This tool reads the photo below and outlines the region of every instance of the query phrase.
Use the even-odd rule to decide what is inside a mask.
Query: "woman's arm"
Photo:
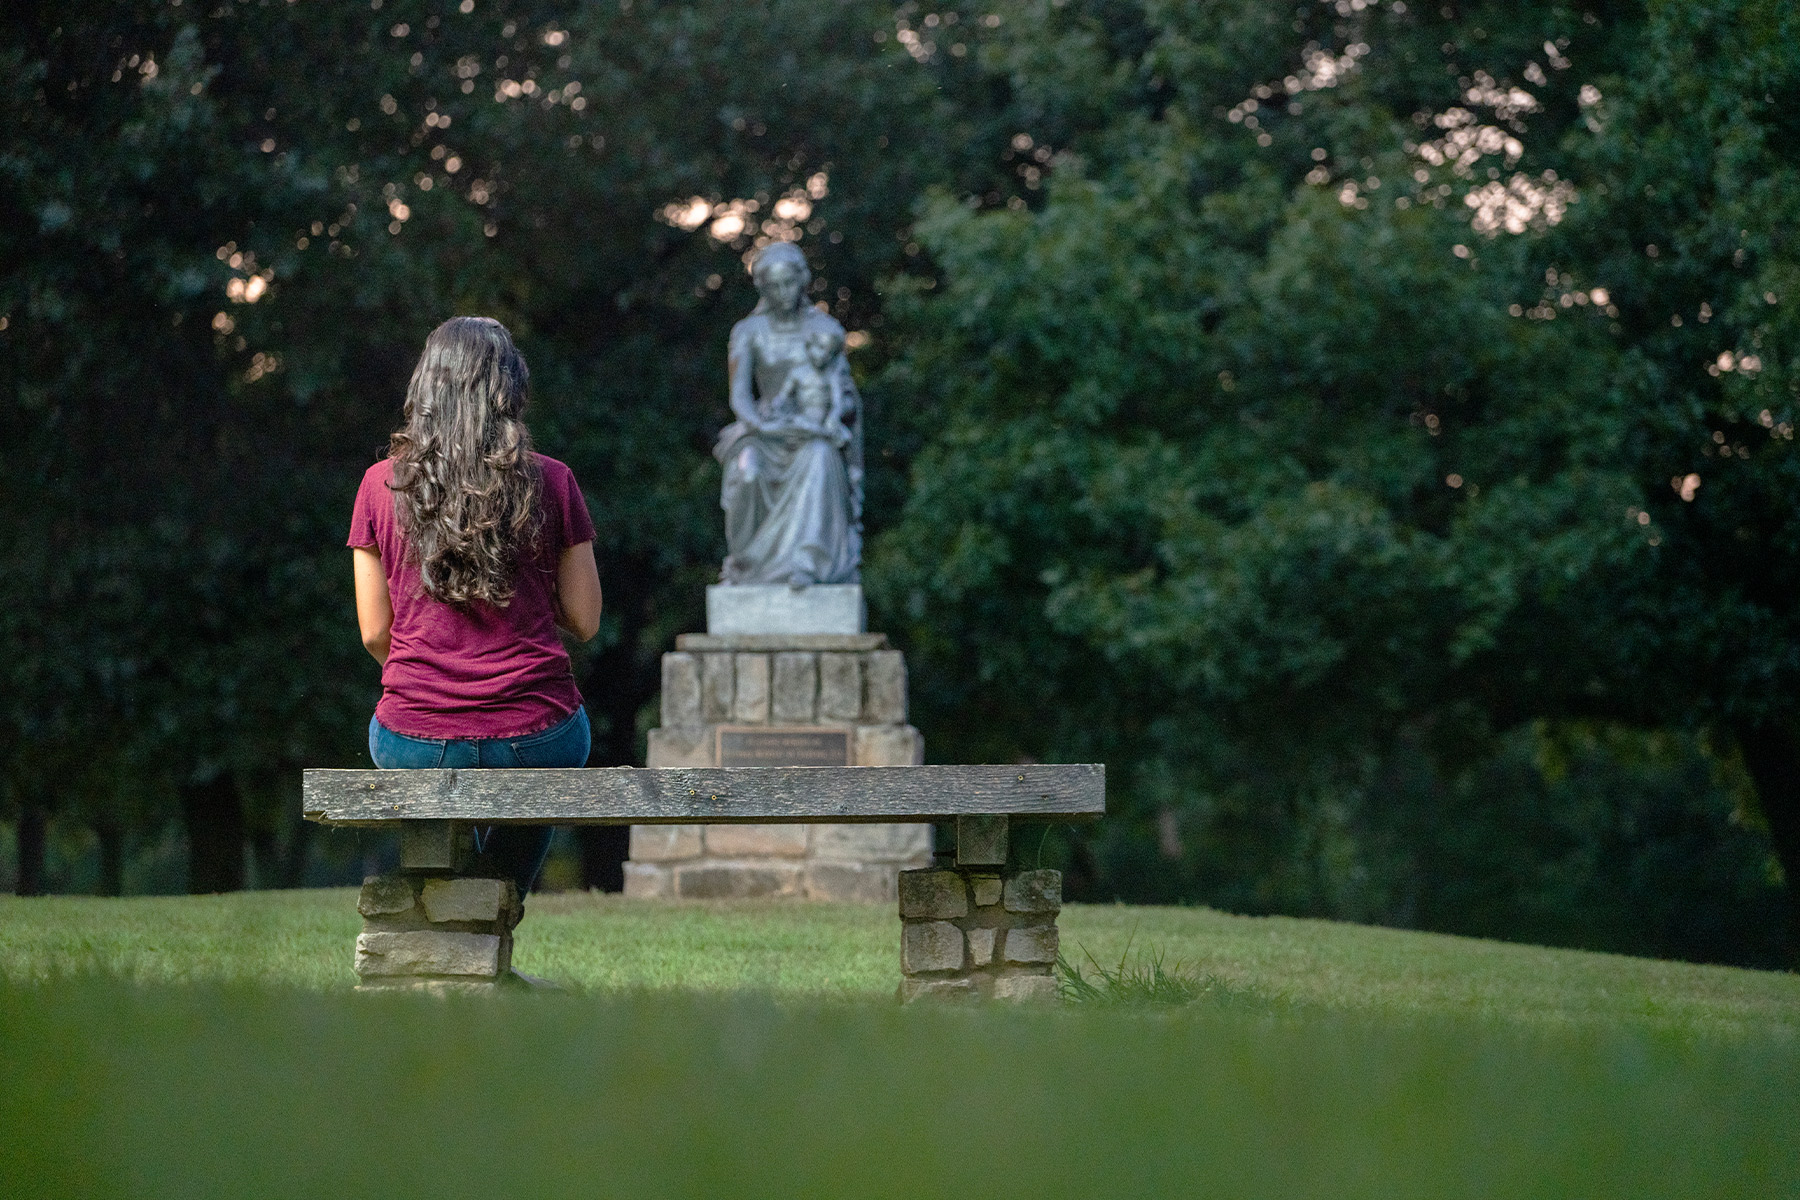
[[[752,432],[768,436],[791,435],[798,430],[804,429],[807,422],[796,412],[798,384],[794,375],[790,374],[777,392],[766,404],[767,420],[758,418],[756,424],[750,427]]]
[[[762,433],[763,423],[757,412],[754,390],[754,370],[753,339],[746,327],[750,318],[734,326],[728,349],[729,404],[735,416],[753,433]]]
[[[376,661],[384,665],[389,652],[394,615],[385,570],[378,552],[372,547],[352,547],[353,556],[356,611],[363,644]]]
[[[598,631],[602,608],[602,595],[592,541],[571,545],[563,551],[559,559],[557,577],[557,624],[581,642],[590,641]]]

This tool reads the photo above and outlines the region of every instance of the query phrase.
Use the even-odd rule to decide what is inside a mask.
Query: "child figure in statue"
[[[832,330],[816,330],[804,337],[805,361],[795,365],[770,407],[776,420],[803,434],[828,438],[839,449],[847,445],[851,436],[846,424],[850,406],[837,373],[828,369],[842,348],[843,338]]]

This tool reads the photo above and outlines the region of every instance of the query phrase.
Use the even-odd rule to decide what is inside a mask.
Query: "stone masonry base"
[[[700,767],[746,765],[718,760],[720,728],[841,730],[848,737],[848,766],[913,766],[923,761],[923,738],[908,722],[905,659],[879,634],[684,635],[662,661],[661,726],[648,732],[647,767]],[[917,824],[642,825],[632,828],[624,891],[628,897],[722,899],[765,897],[894,904],[901,870],[928,864],[932,854],[930,826]]]
[[[785,897],[832,901],[895,903],[901,871],[930,859],[930,825],[890,824],[742,824],[637,826],[632,829],[625,879],[626,896],[649,898],[713,898]]]
[[[899,877],[899,907],[902,924],[900,1000],[907,1002],[922,998],[991,998],[1001,1000],[1057,999],[1058,987],[1053,973],[1060,945],[1056,920],[1061,907],[1061,874],[1055,870],[1039,870],[1005,873],[998,867],[956,866],[904,871]]]
[[[490,988],[510,973],[513,929],[523,913],[512,881],[441,873],[404,871],[366,878],[357,904],[365,923],[357,940],[355,965],[362,987]]]
[[[996,814],[956,817],[954,851],[946,851],[933,868],[896,871],[901,940],[900,1000],[924,998],[1056,999],[1061,874],[1054,870],[1008,870],[1009,816]],[[401,869],[365,879],[357,905],[365,923],[356,944],[355,968],[362,988],[406,988],[432,990],[487,990],[516,979],[510,969],[514,929],[523,915],[513,882],[483,875],[468,822],[432,819],[401,822]],[[674,837],[696,837],[687,826],[638,827]],[[769,826],[777,831],[857,828],[857,826]],[[810,861],[789,865],[797,878],[825,864]],[[716,829],[757,830],[755,826],[712,826]]]

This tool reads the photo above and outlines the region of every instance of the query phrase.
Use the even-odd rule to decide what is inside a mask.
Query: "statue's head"
[[[817,329],[806,336],[804,343],[809,360],[815,368],[822,369],[835,359],[843,345],[844,337],[833,328]]]
[[[767,309],[786,314],[797,312],[803,303],[806,289],[812,279],[803,253],[791,243],[777,241],[769,245],[758,254],[752,267],[752,279]]]

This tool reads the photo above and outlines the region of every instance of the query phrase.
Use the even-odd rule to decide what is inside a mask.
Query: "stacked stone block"
[[[677,638],[678,649],[662,658],[661,727],[648,732],[647,767],[714,766],[715,734],[720,725],[811,726],[848,730],[852,735],[851,765],[912,765],[922,761],[922,737],[907,722],[907,683],[903,654],[887,648],[885,635],[688,635]]]
[[[1004,873],[1000,867],[956,865],[906,871],[899,876],[899,905],[902,929],[900,998],[905,1002],[924,997],[991,998],[1005,1000],[1054,999],[1058,995],[1054,969],[1060,947],[1056,919],[1061,907],[1061,872],[1040,870]]]
[[[841,729],[849,735],[849,766],[917,765],[923,761],[923,738],[908,722],[905,659],[879,634],[828,634],[682,635],[662,663],[661,726],[648,734],[647,767],[718,767],[717,739],[720,726]],[[626,895],[643,897],[726,898],[777,897],[894,903],[900,870],[930,861],[930,826],[911,824],[642,825],[633,828],[625,881]]]
[[[403,830],[402,869],[364,880],[357,907],[365,920],[356,945],[356,970],[363,987],[421,986],[434,987],[482,987],[496,984],[510,973],[512,933],[523,912],[512,881],[460,873],[470,865],[466,830],[444,822],[416,822],[422,826],[447,826],[443,829]],[[418,844],[432,835],[444,843],[445,854],[420,854]]]

